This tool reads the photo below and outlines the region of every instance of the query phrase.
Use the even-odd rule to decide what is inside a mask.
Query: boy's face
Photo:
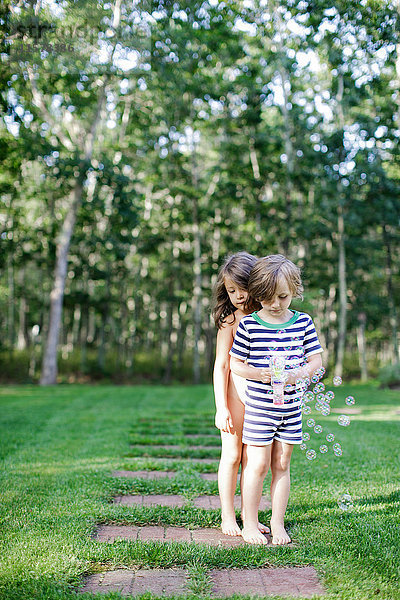
[[[273,298],[267,301],[261,301],[261,304],[265,313],[266,313],[274,318],[279,318],[284,317],[286,312],[290,305],[293,295],[286,280],[284,278],[280,278],[278,281]]]
[[[247,300],[248,296],[248,292],[237,285],[234,281],[229,278],[225,277],[224,280],[224,284],[229,297],[234,307],[241,310],[244,310],[245,304]]]

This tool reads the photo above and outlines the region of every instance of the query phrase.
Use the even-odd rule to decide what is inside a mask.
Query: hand
[[[233,422],[230,411],[226,408],[217,410],[215,418],[215,426],[222,431],[226,432],[231,433],[233,429]]]
[[[264,383],[270,383],[271,381],[271,372],[269,368],[264,368],[260,369],[260,380]]]

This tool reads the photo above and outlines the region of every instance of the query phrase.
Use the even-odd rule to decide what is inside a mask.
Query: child
[[[301,395],[295,385],[299,378],[309,377],[322,366],[321,348],[311,317],[304,313],[288,310],[293,297],[301,297],[303,289],[299,269],[282,255],[271,255],[258,260],[250,275],[248,289],[250,295],[261,303],[262,309],[242,318],[237,330],[231,352],[231,368],[233,372],[247,379],[247,384],[243,433],[243,443],[247,445],[247,464],[243,476],[243,527],[242,536],[247,543],[266,544],[267,540],[258,529],[258,509],[262,493],[264,479],[271,465],[271,491],[272,513],[271,521],[272,543],[276,545],[288,544],[291,540],[284,527],[284,518],[290,490],[290,460],[294,444],[302,444]],[[273,389],[271,383],[271,371],[268,367],[271,353],[286,358],[284,406],[273,405]]]
[[[228,257],[219,272],[214,292],[214,301],[213,316],[218,329],[216,355],[214,370],[214,390],[216,406],[215,426],[221,430],[222,451],[218,474],[218,481],[222,513],[222,519],[221,528],[223,533],[234,536],[241,535],[241,531],[236,521],[234,506],[234,496],[236,488],[238,469],[242,459],[242,432],[244,413],[244,390],[246,382],[242,377],[232,377],[230,371],[230,360],[229,353],[240,319],[252,311],[262,307],[256,302],[252,301],[248,303],[248,295],[247,288],[249,276],[257,258],[243,251]],[[269,529],[258,523],[261,531],[268,533]]]

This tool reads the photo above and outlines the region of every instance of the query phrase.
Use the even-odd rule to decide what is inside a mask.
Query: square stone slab
[[[137,571],[127,570],[116,570],[98,574],[94,574],[86,578],[84,587],[80,590],[81,592],[100,593],[120,592],[123,595],[129,595],[134,596],[143,594],[147,592],[159,596],[187,595],[188,591],[186,588],[188,577],[187,571],[182,569],[159,569],[149,570],[141,569]]]
[[[116,470],[112,472],[112,477],[131,478],[139,478],[151,480],[166,478],[170,479],[176,476],[176,472],[172,471],[152,471],[140,470],[136,471],[122,470]]]
[[[212,598],[225,598],[235,594],[239,594],[263,597],[273,595],[309,598],[315,595],[324,595],[325,591],[319,580],[316,570],[312,567],[288,567],[284,568],[276,568],[211,570],[209,574],[212,582]]]
[[[153,526],[149,525],[141,527],[128,525],[124,526],[119,525],[100,525],[93,537],[97,542],[106,542],[111,543],[117,540],[137,541],[170,542],[178,542],[201,543],[213,546],[233,547],[246,544],[241,536],[230,536],[223,534],[218,528],[205,528],[190,530],[183,527],[175,527]],[[271,545],[271,537],[267,535],[267,540]]]
[[[180,495],[155,494],[153,495],[119,495],[114,498],[114,503],[126,506],[153,506],[176,507],[182,507],[191,502]],[[208,509],[213,510],[221,508],[219,496],[203,495],[193,499],[193,503],[196,508]],[[267,510],[271,508],[271,501],[263,496],[260,503],[260,510]],[[234,509],[241,509],[241,496],[234,496]]]

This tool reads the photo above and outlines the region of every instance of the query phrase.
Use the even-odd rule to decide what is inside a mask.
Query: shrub
[[[378,376],[378,380],[382,388],[387,387],[391,388],[395,388],[400,387],[400,363],[390,364],[385,366],[380,369]]]

